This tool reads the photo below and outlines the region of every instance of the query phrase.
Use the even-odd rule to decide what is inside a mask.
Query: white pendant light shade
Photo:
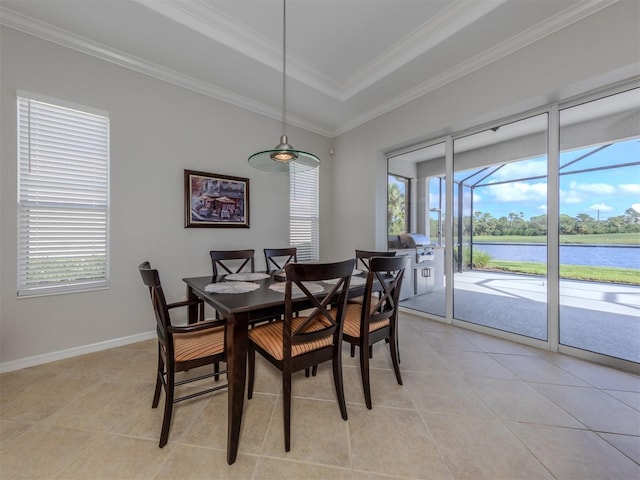
[[[283,117],[282,122],[282,134],[280,138],[280,142],[274,149],[258,152],[250,156],[248,159],[249,164],[255,168],[264,171],[272,173],[285,173],[308,170],[316,167],[321,163],[318,157],[310,153],[294,149],[288,142],[286,131],[286,0],[283,0],[283,84],[282,98],[283,104],[282,113]]]

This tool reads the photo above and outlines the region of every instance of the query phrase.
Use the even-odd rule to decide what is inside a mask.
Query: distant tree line
[[[473,227],[473,235],[499,236],[508,235],[543,236],[547,234],[547,214],[532,217],[528,220],[524,220],[522,212],[517,213],[513,212],[496,219],[489,213],[476,211],[473,215],[473,221],[467,216],[463,220],[465,235],[469,232],[470,223]],[[625,233],[640,233],[640,214],[630,207],[623,215],[611,217],[605,220],[598,220],[587,214],[582,213],[574,217],[562,213],[559,218],[560,234],[569,235],[592,234]]]

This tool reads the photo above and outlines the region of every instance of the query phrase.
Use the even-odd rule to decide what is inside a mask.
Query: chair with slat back
[[[247,249],[245,250],[214,250],[210,251],[210,255],[212,263],[213,274],[214,276],[223,275],[234,273],[239,273],[244,270],[244,271],[255,272],[255,265],[254,260],[255,250],[251,249]]]
[[[392,257],[396,255],[396,251],[371,251],[361,250],[355,249],[356,261],[356,268],[360,269],[361,267],[365,272],[369,272],[369,265],[371,257]],[[349,303],[356,303],[363,304],[363,297],[362,296],[349,299]]]
[[[394,251],[375,251],[361,250],[355,249],[356,261],[356,268],[358,269],[362,268],[365,272],[369,272],[369,265],[371,257],[394,257],[397,253]],[[362,304],[364,299],[363,295],[349,299],[349,303]],[[351,344],[350,356],[355,357],[355,346]],[[375,302],[379,297],[379,293],[373,293],[374,297],[371,301]]]
[[[290,451],[291,399],[291,378],[293,373],[332,360],[334,383],[342,419],[347,420],[347,413],[343,387],[341,351],[343,316],[346,307],[349,284],[355,263],[355,258],[341,262],[314,264],[291,263],[285,267],[286,278],[285,287],[285,315],[283,320],[257,326],[248,331],[249,346],[248,353],[248,398],[252,399],[255,370],[255,355],[256,351],[282,372],[284,431],[285,450]],[[308,316],[295,317],[296,306],[301,301],[307,301],[312,307]],[[313,286],[323,286],[323,293],[312,293]],[[320,283],[329,279],[333,283]]]
[[[203,320],[204,305],[201,300],[190,300],[167,304],[158,272],[150,266],[149,262],[143,262],[138,268],[144,284],[148,287],[155,315],[158,344],[158,360],[155,391],[151,408],[156,408],[159,403],[161,391],[164,387],[165,395],[165,403],[163,420],[159,444],[160,448],[164,447],[168,440],[173,408],[175,403],[226,388],[227,384],[190,391],[181,396],[176,396],[176,387],[213,377],[217,382],[220,375],[228,372],[219,370],[219,364],[226,361],[225,334],[225,321]],[[199,306],[199,322],[186,326],[172,326],[169,310],[174,308],[195,305]],[[195,376],[191,375],[181,380],[176,380],[176,373],[189,371],[207,365],[213,365],[212,371]]]
[[[361,250],[355,249],[356,261],[356,268],[362,267],[365,271],[369,271],[369,263],[371,257],[392,257],[396,255],[396,251],[373,251]]]
[[[292,262],[297,263],[297,247],[290,247],[288,248],[265,248],[264,252],[266,264],[266,268],[268,272],[279,270],[283,270],[286,265]]]
[[[370,257],[363,304],[348,303],[345,314],[343,338],[346,342],[359,347],[361,373],[366,405],[368,409],[372,408],[369,374],[369,360],[374,343],[384,340],[389,344],[392,362],[398,384],[402,385],[402,380],[399,365],[397,326],[399,296],[406,265],[404,257]],[[381,289],[379,298],[372,294],[376,283]]]
[[[279,271],[283,271],[286,266],[290,263],[297,263],[297,247],[288,247],[286,248],[265,248],[264,251],[267,272],[271,273]],[[297,317],[298,312],[296,312]]]

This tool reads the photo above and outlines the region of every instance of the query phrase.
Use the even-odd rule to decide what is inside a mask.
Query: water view
[[[633,245],[560,245],[560,264],[607,267],[640,269],[640,247]],[[482,250],[487,253],[495,260],[546,263],[546,252],[547,246],[543,244],[510,244],[478,243],[474,242],[474,251]]]

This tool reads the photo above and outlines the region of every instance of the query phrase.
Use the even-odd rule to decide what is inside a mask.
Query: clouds
[[[636,194],[640,194],[640,184],[621,184],[617,187],[619,188],[621,192],[625,193]]]
[[[482,193],[493,200],[501,202],[527,202],[532,201],[537,203],[541,201],[546,201],[547,186],[546,182],[535,183],[517,182],[494,185],[489,185],[482,188]]]
[[[609,212],[614,210],[614,207],[601,203],[598,204],[590,205],[589,210],[604,212]]]
[[[605,195],[610,195],[616,193],[616,188],[614,185],[603,183],[580,183],[572,180],[569,184],[569,189],[573,192],[579,192],[588,194]]]
[[[508,163],[504,165],[493,174],[492,174],[491,178],[496,181],[500,181],[514,179],[528,178],[547,175],[547,168],[546,159],[540,159],[536,160],[533,160]]]
[[[559,170],[552,175],[558,174],[559,213],[574,217],[581,214],[598,212],[598,218],[623,215],[632,205],[640,214],[640,169],[634,162],[640,153],[640,141],[635,140],[618,142],[605,149],[592,147],[561,153]],[[493,159],[494,163],[487,165],[488,169],[477,168],[455,172],[455,180],[465,179],[468,185],[477,185],[473,192],[473,210],[492,214],[496,218],[507,215],[511,212],[523,212],[526,219],[547,211],[548,182],[550,178],[546,157],[524,160],[516,160],[502,164],[498,158]],[[468,192],[465,188],[465,204],[469,201]]]
[[[561,181],[559,196],[562,213],[567,213],[574,216],[580,213],[592,212],[607,213],[620,216],[632,203],[640,210],[640,203],[634,202],[640,194],[640,184],[634,183],[619,183],[607,182],[606,174],[601,173],[597,178],[594,174],[590,179],[595,181]],[[542,213],[547,213],[547,181],[517,181],[509,183],[491,184],[474,189],[474,210],[491,212],[496,216],[504,215],[510,211],[525,211],[525,218]],[[533,173],[540,166],[535,166],[530,169],[520,169],[521,172],[525,170]]]
[[[586,182],[582,183],[575,181],[571,181],[568,185],[568,189],[560,189],[560,199],[561,203],[575,205],[585,203],[589,201],[598,200],[598,203],[587,208],[590,210],[598,210],[608,212],[617,209],[605,203],[609,199],[610,201],[619,200],[621,196],[626,195],[640,194],[640,184],[615,184],[599,182],[594,182],[590,183]]]

